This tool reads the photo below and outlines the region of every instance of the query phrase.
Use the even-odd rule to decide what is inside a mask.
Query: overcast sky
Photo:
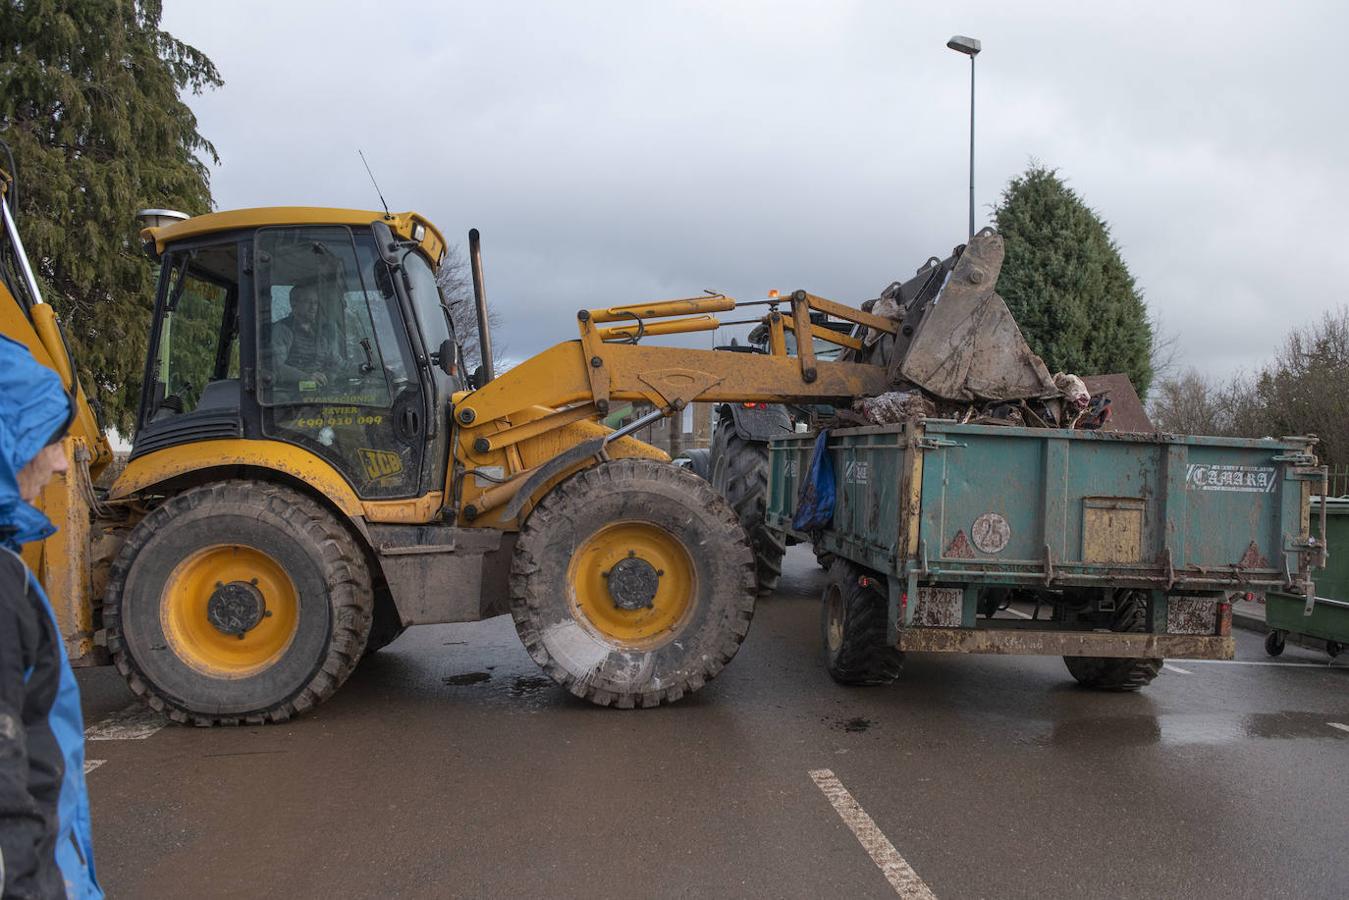
[[[363,148],[392,208],[420,210],[461,245],[470,226],[482,230],[489,294],[505,320],[498,336],[516,359],[575,336],[575,309],[719,290],[744,298],[799,288],[855,304],[965,239],[970,64],[944,44],[956,32],[979,37],[976,178],[977,222],[984,225],[1006,181],[1034,158],[1056,169],[1109,222],[1151,310],[1187,362],[1218,375],[1262,363],[1284,332],[1349,299],[1345,275],[1349,189],[1344,57],[1331,42],[1349,30],[1349,5],[1341,3],[783,3],[355,3],[297,0],[219,4],[165,0],[164,28],[211,56],[227,84],[189,101],[222,158],[211,179],[218,208],[287,204],[378,207],[356,149]]]

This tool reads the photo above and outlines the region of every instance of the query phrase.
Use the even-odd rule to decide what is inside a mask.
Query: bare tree
[[[1263,370],[1257,380],[1257,388],[1268,412],[1272,434],[1316,434],[1321,440],[1319,451],[1322,461],[1337,465],[1349,464],[1349,307],[1342,306],[1325,313],[1316,324],[1295,330],[1288,335],[1272,363]]]
[[[1217,387],[1196,369],[1190,368],[1178,375],[1165,375],[1156,382],[1152,392],[1150,418],[1160,431],[1184,434],[1202,434],[1211,435],[1223,433],[1219,423],[1220,416],[1217,400]]]
[[[470,266],[463,250],[457,245],[449,245],[437,277],[437,282],[450,311],[456,335],[462,346],[465,364],[470,372],[482,363],[480,349],[477,313],[472,291]],[[493,359],[495,371],[499,372],[503,370],[505,346],[499,337],[500,314],[489,300],[487,312],[488,324],[493,336]]]
[[[1159,429],[1181,433],[1257,437],[1315,433],[1320,439],[1318,454],[1322,461],[1337,467],[1349,464],[1349,306],[1326,312],[1317,323],[1291,331],[1272,359],[1254,375],[1239,374],[1224,380],[1214,380],[1193,369],[1161,379],[1154,389],[1151,404],[1151,416]]]
[[[1150,353],[1150,363],[1154,378],[1161,382],[1175,380],[1179,350],[1177,333],[1165,327],[1161,314],[1153,310],[1148,318],[1152,332],[1152,341]]]

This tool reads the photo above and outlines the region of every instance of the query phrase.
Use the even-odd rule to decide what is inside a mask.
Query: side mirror
[[[432,354],[432,362],[438,366],[445,374],[452,376],[456,374],[455,360],[456,356],[456,348],[452,340],[446,339],[442,341],[437,351]]]
[[[375,240],[377,250],[382,260],[387,264],[395,267],[400,265],[402,255],[399,251],[398,242],[387,222],[380,220],[375,220],[370,227]]]

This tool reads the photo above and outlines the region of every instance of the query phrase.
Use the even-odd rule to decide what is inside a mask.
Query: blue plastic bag
[[[829,430],[822,430],[817,437],[806,478],[802,482],[798,498],[797,510],[793,519],[793,528],[800,531],[810,532],[822,530],[832,523],[836,500],[836,489],[833,463],[827,448]]]

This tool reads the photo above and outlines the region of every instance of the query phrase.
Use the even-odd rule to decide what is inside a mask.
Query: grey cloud
[[[387,6],[376,16],[362,4],[241,2],[224,7],[169,3],[165,27],[209,53],[226,77],[226,88],[190,101],[223,159],[212,178],[221,208],[289,203],[370,207],[377,203],[355,151],[363,146],[392,205],[419,209],[457,239],[473,226],[482,229],[492,295],[504,313],[503,338],[518,357],[573,336],[576,308],[719,289],[747,297],[798,287],[856,302],[964,238],[968,63],[943,46],[952,32],[979,36],[978,201],[982,220],[1004,184],[1033,157],[1058,168],[1111,225],[1151,307],[1177,336],[1182,358],[1217,374],[1258,365],[1285,329],[1348,299],[1338,248],[1349,238],[1340,210],[1346,192],[1343,62],[1307,42],[1345,30],[1349,14],[1336,4],[1286,4],[1248,11],[1234,4],[735,4],[460,4]]]

